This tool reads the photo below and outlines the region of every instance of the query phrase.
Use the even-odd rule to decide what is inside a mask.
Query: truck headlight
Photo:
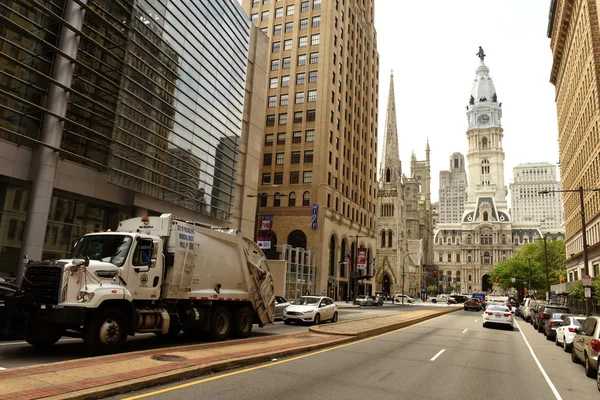
[[[94,292],[80,291],[77,296],[77,299],[78,303],[86,303],[90,301],[94,298]]]

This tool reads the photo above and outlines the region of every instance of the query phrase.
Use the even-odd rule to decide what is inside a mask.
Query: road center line
[[[462,332],[463,333],[465,333],[468,329],[469,328],[465,328]]]
[[[0,370],[5,370],[7,368],[0,367]]]
[[[545,379],[555,396],[556,400],[563,400],[559,393],[542,366],[525,336],[516,320],[515,323],[529,350],[533,358]]]
[[[430,361],[435,361],[444,351],[445,353],[445,349],[443,349],[439,351],[435,356],[430,359]]]
[[[474,323],[478,322],[478,320],[477,318],[474,322]]]

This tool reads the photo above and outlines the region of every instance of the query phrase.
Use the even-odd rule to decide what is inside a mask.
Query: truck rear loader
[[[254,323],[260,326],[273,322],[275,305],[274,285],[270,270],[263,252],[254,242],[235,230],[209,227],[200,223],[178,219],[169,214],[164,214],[159,217],[140,217],[121,221],[117,231],[92,233],[81,238],[73,249],[72,258],[53,261],[28,262],[16,304],[26,316],[25,340],[32,345],[41,347],[53,345],[63,336],[81,337],[87,350],[94,354],[114,353],[121,349],[128,335],[147,333],[176,337],[181,331],[200,339],[220,341],[231,337],[244,338],[249,336]]]

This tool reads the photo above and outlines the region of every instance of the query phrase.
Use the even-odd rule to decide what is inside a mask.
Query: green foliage
[[[539,239],[534,242],[524,245],[517,250],[512,258],[506,260],[498,263],[490,273],[490,279],[492,284],[507,289],[514,286],[522,295],[524,288],[537,290],[538,292],[545,293],[546,286],[544,241]],[[566,276],[565,259],[565,245],[563,240],[547,240],[547,254],[549,277],[550,285],[558,284],[560,275]],[[495,282],[495,276],[499,276],[499,282]],[[515,278],[516,282],[512,282],[511,278]],[[528,286],[531,281],[531,287]]]
[[[437,296],[437,294],[438,294],[436,285],[429,285],[427,288],[427,292],[429,296]]]
[[[582,301],[585,299],[584,294],[584,289],[583,285],[581,281],[575,281],[573,286],[570,288],[569,293],[569,297]]]

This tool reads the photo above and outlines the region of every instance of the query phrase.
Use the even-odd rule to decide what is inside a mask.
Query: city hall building
[[[119,220],[139,215],[157,215],[164,212],[217,225],[241,228],[251,235],[255,210],[242,205],[240,191],[256,192],[256,177],[245,171],[256,171],[260,149],[242,133],[256,131],[249,105],[255,101],[262,117],[266,60],[255,54],[266,53],[267,40],[258,30],[254,30],[238,2],[233,0],[184,2],[165,0],[56,0],[49,2],[30,0],[4,0],[0,8],[0,274],[15,275],[24,254],[31,259],[54,259],[67,256],[74,240],[93,230],[115,229]]]

